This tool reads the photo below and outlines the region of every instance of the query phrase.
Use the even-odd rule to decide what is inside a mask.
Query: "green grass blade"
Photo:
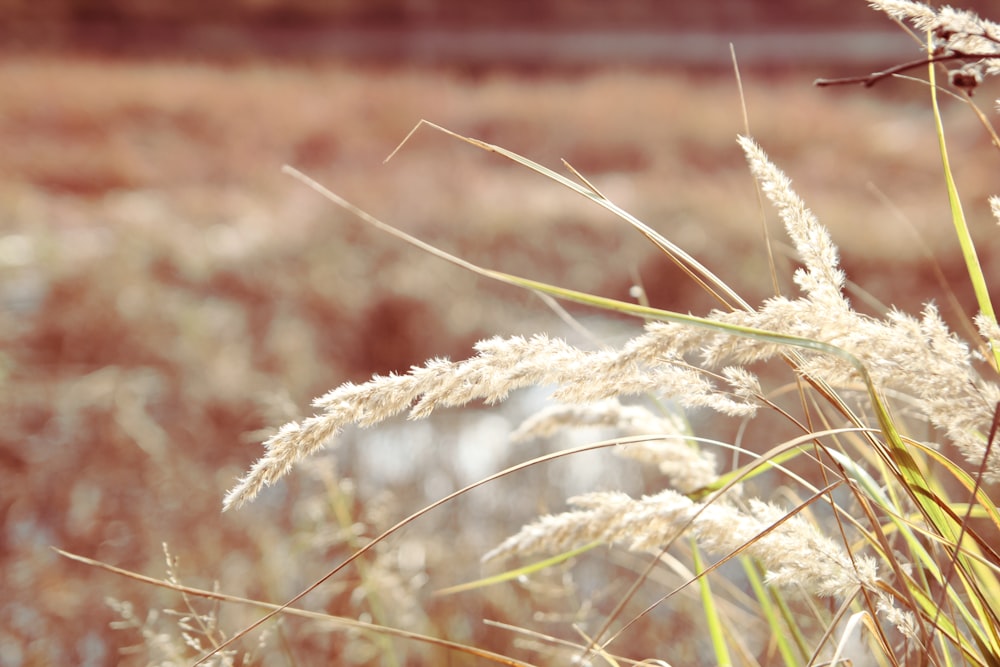
[[[697,577],[702,604],[707,622],[709,635],[715,657],[715,664],[721,667],[732,667],[733,663],[726,640],[723,621],[720,615],[713,595],[708,577],[703,575],[704,565],[699,548],[692,538],[691,547],[694,571]]]
[[[750,558],[740,558],[741,562],[752,590],[761,608],[761,612],[771,631],[771,637],[785,667],[795,667],[808,658],[809,652],[807,648],[808,644],[799,627],[792,619],[794,618],[780,594],[765,586],[760,568]],[[773,592],[776,600],[771,600]],[[791,646],[794,639],[795,647]]]
[[[937,94],[935,64],[928,65],[931,101],[935,124],[950,207],[951,216],[973,290],[975,294],[980,312],[995,324],[997,320],[990,296],[985,276],[968,225],[951,168]],[[994,368],[1000,369],[1000,350],[994,346],[992,351]]]
[[[483,588],[520,578],[559,564],[588,551],[602,544],[599,540],[591,543],[540,561],[477,580],[437,590],[434,594],[438,597]]]

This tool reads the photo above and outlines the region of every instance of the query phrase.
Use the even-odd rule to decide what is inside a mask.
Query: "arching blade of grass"
[[[858,374],[866,389],[888,449],[887,454],[892,460],[909,493],[921,508],[930,524],[943,533],[954,536],[953,527],[941,511],[919,469],[904,445],[885,404],[863,363],[847,350],[821,341],[717,321],[707,318],[659,309],[568,289],[482,267],[444,251],[372,216],[296,169],[286,165],[284,170],[337,205],[369,224],[412,245],[452,263],[490,279],[544,294],[559,299],[649,320],[669,322],[705,329],[718,333],[832,355],[850,364]],[[645,225],[592,191],[528,159],[506,150],[438,128],[442,131],[490,151],[498,152],[576,191],[639,226],[648,229]]]
[[[980,312],[996,325],[997,320],[983,270],[968,225],[951,168],[937,94],[935,64],[928,64],[931,102],[941,157],[944,176],[947,189],[952,219],[971,283],[976,297]],[[994,369],[1000,370],[1000,349],[993,345],[992,360]]]
[[[486,151],[498,154],[556,182],[581,195],[609,211],[635,228],[668,256],[688,275],[717,299],[722,304],[729,308],[737,307],[750,310],[749,304],[725,283],[706,267],[684,250],[631,214],[613,203],[570,166],[574,174],[580,178],[581,184],[563,175],[518,154],[499,146],[459,134],[426,120],[421,120],[402,141],[386,160],[391,159],[420,127],[427,126]]]

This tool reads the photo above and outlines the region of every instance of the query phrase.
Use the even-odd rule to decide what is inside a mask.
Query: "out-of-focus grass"
[[[463,356],[478,335],[553,330],[558,320],[528,296],[477,280],[360,227],[278,172],[283,163],[293,164],[379,216],[480,264],[621,299],[636,274],[641,277],[654,304],[682,310],[708,307],[657,254],[611,218],[509,164],[429,132],[420,134],[387,166],[380,162],[421,116],[555,166],[564,157],[606,193],[755,297],[770,290],[759,233],[753,189],[733,136],[743,128],[732,78],[618,71],[557,77],[496,74],[467,79],[444,71],[356,70],[334,65],[204,65],[21,59],[0,62],[0,394],[0,582],[0,663],[21,664],[110,663],[125,638],[108,630],[107,594],[131,600],[141,609],[176,605],[151,591],[60,560],[48,550],[49,544],[155,575],[163,571],[160,543],[168,541],[195,585],[216,577],[227,592],[280,601],[331,564],[296,557],[325,547],[297,542],[333,518],[297,500],[294,480],[258,507],[219,518],[222,493],[260,451],[253,431],[340,381],[406,367],[438,354]],[[925,108],[906,112],[898,97],[924,93],[895,83],[879,93],[897,98],[884,108],[873,91],[813,90],[810,74],[747,79],[752,129],[830,228],[854,277],[885,301],[913,305],[937,293],[926,274],[878,276],[881,264],[901,272],[921,251],[899,241],[901,223],[865,189],[871,179],[941,252],[954,257],[945,196]],[[985,143],[968,113],[951,113],[948,138],[971,221],[985,221],[995,155],[973,154]],[[426,603],[432,627],[475,636],[448,601]],[[384,508],[389,523],[414,501],[403,497],[384,507],[370,498],[355,498],[360,516]],[[518,601],[505,594],[492,600],[491,617],[516,621]],[[350,592],[332,591],[327,604],[349,614]],[[978,245],[987,265],[998,243],[982,230]],[[446,563],[476,563],[479,552],[448,554]]]

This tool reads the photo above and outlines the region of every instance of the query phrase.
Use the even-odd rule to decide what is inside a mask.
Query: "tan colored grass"
[[[4,437],[0,451],[0,503],[8,532],[3,559],[2,641],[38,664],[72,664],[96,633],[108,656],[136,639],[106,631],[105,595],[133,600],[140,611],[161,604],[151,594],[61,562],[48,549],[49,541],[156,575],[164,539],[226,591],[256,597],[280,596],[342,553],[334,543],[303,552],[299,538],[326,525],[309,512],[311,500],[264,505],[217,522],[218,495],[256,454],[246,435],[293,415],[272,416],[259,405],[281,386],[295,406],[347,376],[359,380],[376,368],[401,371],[435,354],[466,355],[474,337],[491,331],[530,332],[553,321],[535,302],[456,274],[331,217],[324,204],[277,174],[282,162],[294,163],[370,207],[477,260],[587,290],[624,295],[636,264],[656,306],[703,305],[655,256],[614,222],[499,162],[426,136],[384,168],[380,161],[420,116],[511,147],[554,166],[564,156],[609,194],[726,275],[765,295],[770,283],[746,241],[757,233],[750,181],[730,138],[740,123],[731,79],[663,72],[600,72],[571,77],[492,75],[474,81],[436,70],[358,70],[336,65],[163,63],[7,57],[0,62],[0,233],[32,251],[3,266],[0,323]],[[923,110],[883,104],[866,91],[818,92],[808,86],[814,73],[771,79],[747,76],[754,130],[823,217],[849,260],[917,257],[915,247],[898,242],[901,227],[870,205],[864,182],[873,178],[947,256],[940,182]],[[952,113],[949,137],[961,153],[958,177],[972,206],[995,185],[994,171],[982,168],[977,125]],[[853,266],[848,273],[885,298],[927,286],[911,267],[890,275],[892,286],[865,281],[878,266]],[[492,592],[493,611],[513,622],[531,613],[518,593]],[[467,619],[467,606],[442,604],[434,609],[439,627]],[[762,392],[739,379],[732,385],[712,379],[743,402]],[[413,490],[384,513],[394,518],[423,499]],[[467,549],[431,556],[474,563],[481,552]],[[680,466],[697,465],[706,481],[715,469],[699,455]],[[323,601],[353,611],[340,588]],[[429,292],[444,300],[443,306],[420,306]],[[493,632],[474,630],[480,642],[497,641]],[[287,554],[306,554],[290,571]]]

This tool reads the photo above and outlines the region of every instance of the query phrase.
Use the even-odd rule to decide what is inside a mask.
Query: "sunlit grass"
[[[488,560],[590,550],[596,540],[656,556],[605,619],[593,618],[578,647],[579,660],[660,659],[660,654],[615,654],[613,648],[636,621],[697,581],[707,622],[705,639],[717,664],[744,664],[759,665],[755,652],[722,630],[731,620],[719,612],[708,576],[732,558],[750,559],[766,572],[762,583],[748,567],[763,617],[776,628],[770,595],[778,588],[837,603],[836,611],[787,612],[783,619],[798,637],[799,658],[788,643],[778,649],[786,664],[862,659],[865,654],[881,664],[903,664],[915,653],[921,663],[991,665],[1000,661],[1000,626],[994,606],[998,568],[993,547],[1000,515],[982,486],[1000,480],[1000,459],[993,447],[1000,416],[1000,390],[994,381],[995,365],[986,366],[949,332],[931,304],[918,321],[893,310],[880,320],[854,312],[846,299],[838,249],[777,168],[751,138],[739,139],[761,192],[777,208],[802,267],[793,274],[801,297],[776,296],[755,307],[690,254],[622,209],[571,166],[575,181],[503,147],[443,130],[477,147],[512,160],[601,206],[638,230],[723,306],[704,317],[606,298],[487,268],[441,250],[382,221],[294,169],[288,171],[329,200],[378,229],[475,274],[552,297],[646,320],[646,329],[617,350],[584,351],[544,336],[483,340],[468,361],[431,360],[405,375],[376,376],[365,385],[345,384],[313,401],[319,415],[287,424],[265,442],[266,452],[227,495],[224,508],[238,508],[287,474],[294,464],[330,444],[349,423],[369,427],[404,411],[413,419],[479,399],[494,404],[525,385],[555,385],[557,399],[582,408],[563,411],[556,424],[617,423],[618,397],[651,394],[682,409],[710,408],[723,416],[751,419],[759,407],[774,410],[804,432],[798,439],[781,443],[750,466],[778,466],[777,451],[815,461],[817,486],[796,475],[782,490],[794,507],[744,495],[745,468],[682,495],[670,487],[636,499],[622,492],[599,491],[570,498],[571,510],[532,522],[484,556]],[[979,298],[979,347],[992,344],[998,327],[957,194],[945,146],[932,72],[930,87],[952,210],[971,281]],[[690,533],[692,577],[638,614],[624,612],[627,604],[682,535]],[[934,48],[963,52],[963,30],[988,32],[996,27],[971,17],[910,5],[889,11],[918,11],[918,27],[936,26]],[[775,400],[748,366],[771,360],[784,361],[798,383],[799,400],[787,406]],[[940,444],[927,444],[908,434],[929,427],[944,433],[962,454],[954,459],[931,456]],[[970,494],[966,507],[946,488],[946,478],[958,477]],[[691,439],[688,427],[669,427],[652,437]],[[367,546],[312,585],[319,586],[369,550]],[[818,422],[852,429],[854,437],[812,427]],[[235,640],[281,612],[279,608],[235,635]],[[831,520],[818,521],[813,505],[826,505]],[[777,602],[787,610],[795,598],[779,592]],[[729,389],[718,389],[700,375],[728,382]],[[707,567],[701,549],[722,557]],[[973,516],[992,520],[981,528],[971,525]],[[493,577],[475,584],[477,589],[506,579]],[[437,505],[432,505],[398,524],[400,528]],[[659,453],[665,463],[676,457],[670,450]],[[312,587],[287,602],[297,603]],[[642,458],[658,460],[651,449]]]
[[[438,73],[257,66],[230,68],[23,61],[3,63],[1,112],[4,233],[27,240],[33,260],[2,267],[20,311],[6,310],[5,390],[15,423],[2,464],[20,498],[8,504],[24,538],[11,541],[11,562],[44,564],[85,594],[56,597],[39,569],[7,568],[6,642],[91,618],[98,634],[114,616],[100,605],[105,594],[135,601],[144,610],[180,607],[50,558],[29,536],[52,529],[49,515],[61,515],[52,543],[148,574],[162,571],[159,543],[167,539],[190,575],[245,599],[284,600],[423,502],[419,483],[375,499],[309,475],[238,516],[216,517],[219,496],[257,451],[247,434],[300,416],[307,399],[343,379],[406,368],[438,353],[464,357],[472,340],[489,332],[528,333],[558,321],[540,302],[481,278],[468,280],[437,259],[336,221],[325,203],[268,167],[288,161],[367,209],[480,266],[500,267],[508,281],[561,296],[611,294],[619,311],[684,320],[716,302],[666,270],[659,252],[593,202],[607,196],[719,274],[716,285],[755,305],[770,287],[750,182],[732,136],[741,125],[732,81],[615,73],[529,81],[499,74],[474,83]],[[568,659],[587,645],[610,660],[620,650],[599,622],[632,623],[624,635],[637,653],[657,655],[657,626],[690,622],[705,643],[672,649],[675,664],[706,659],[807,661],[818,644],[812,622],[855,630],[872,620],[859,611],[812,608],[765,588],[752,560],[740,563],[755,599],[730,601],[729,570],[684,588],[674,577],[704,569],[715,557],[682,544],[669,572],[634,554],[600,548],[523,579],[535,562],[501,567],[516,583],[435,596],[432,592],[494,575],[475,564],[491,544],[538,512],[562,510],[560,487],[548,480],[544,464],[503,491],[518,498],[517,513],[442,545],[390,534],[368,569],[338,576],[308,599],[315,607],[370,619],[362,635],[319,632],[307,623],[266,638],[273,655],[325,655],[357,663],[426,651],[426,665],[453,650],[443,638],[467,648],[511,655],[517,634],[537,648],[559,646]],[[871,178],[939,251],[964,304],[973,312],[951,228],[928,106],[876,106],[877,90],[849,96],[807,88],[808,77],[748,85],[752,131],[838,238],[851,276],[886,302],[917,304],[944,291],[922,275],[904,232],[868,198],[864,183]],[[813,455],[864,487],[830,507],[867,497],[872,517],[843,513],[852,548],[873,550],[891,563],[890,543],[901,538],[919,566],[914,579],[936,572],[951,576],[956,596],[939,619],[932,613],[942,598],[913,595],[909,602],[967,655],[996,643],[989,630],[960,634],[990,611],[980,600],[994,596],[989,551],[971,541],[950,566],[919,531],[906,487],[952,510],[930,522],[956,543],[966,520],[996,524],[996,512],[972,469],[961,470],[951,453],[921,449],[935,434],[922,427],[892,435],[897,422],[910,426],[907,400],[891,393],[889,414],[857,414],[866,430],[840,434],[831,424],[856,395],[789,383],[767,395],[785,410],[802,407],[818,444],[783,433],[762,447],[760,429],[737,434],[738,464],[695,498],[737,482],[767,487],[778,464],[805,475]],[[995,185],[977,122],[948,100],[943,109],[954,169],[970,221],[986,219],[985,197]],[[599,189],[591,203],[504,160],[422,132],[386,167],[379,162],[419,116],[511,151],[529,166],[567,161]],[[805,634],[771,647],[741,646],[719,618],[738,618]],[[926,483],[913,476],[891,493],[880,485],[909,469],[892,456],[910,450]],[[428,534],[459,535],[469,515],[458,509]],[[256,617],[224,605],[225,638]],[[642,311],[628,301],[627,286],[641,278],[653,305]],[[377,627],[417,627],[387,644]],[[791,252],[776,233],[776,265],[785,270]],[[46,620],[30,631],[21,622],[32,607]],[[386,345],[375,342],[389,320],[398,332]],[[436,489],[451,481],[446,464],[436,464]],[[635,493],[656,490],[656,477],[647,472]],[[524,491],[545,486],[550,494],[532,504]],[[679,590],[642,618],[638,612],[675,588]],[[156,632],[176,632],[175,620],[160,617]],[[143,642],[120,631],[108,646]],[[972,229],[987,258],[993,242]],[[788,493],[785,508],[813,497]],[[830,486],[807,475],[811,493]],[[408,440],[400,427],[398,450],[405,457]],[[582,566],[602,573],[573,576]],[[546,620],[533,631],[532,613]],[[847,633],[823,641],[834,647]]]

